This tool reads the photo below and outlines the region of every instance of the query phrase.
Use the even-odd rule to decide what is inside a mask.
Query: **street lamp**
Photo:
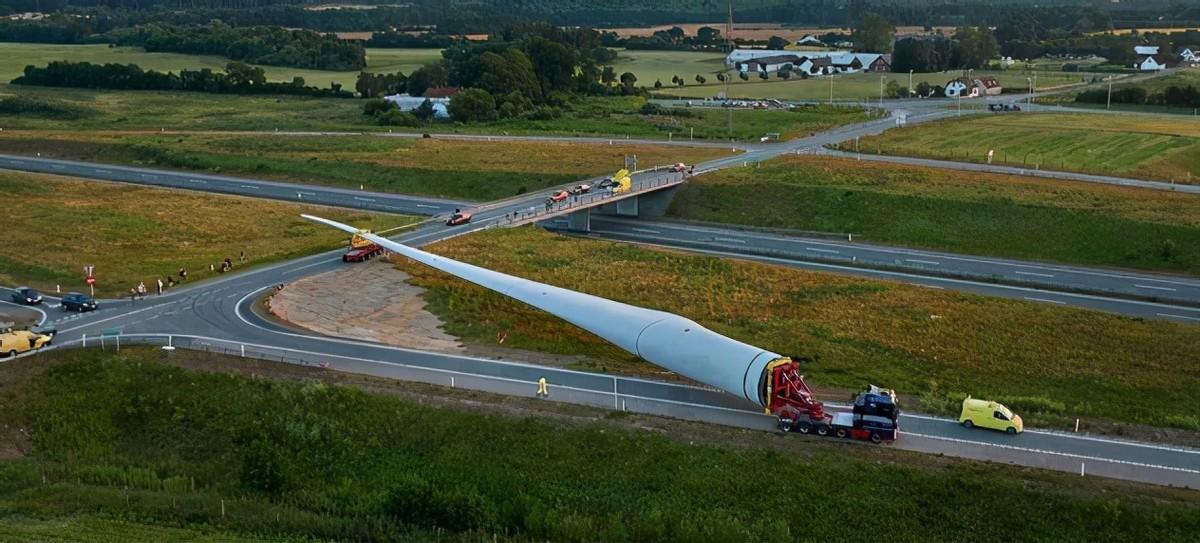
[[[834,74],[828,74],[830,86],[829,87],[829,104],[832,105],[833,103],[833,86]]]
[[[1113,75],[1109,75],[1106,79],[1108,83],[1108,91],[1107,96],[1106,109],[1111,109],[1112,84]]]
[[[909,71],[908,92],[911,98],[911,96],[914,92],[913,87],[913,69],[910,69]]]
[[[880,90],[880,101],[879,103],[881,108],[883,106],[884,92],[885,85],[886,75],[881,75]]]

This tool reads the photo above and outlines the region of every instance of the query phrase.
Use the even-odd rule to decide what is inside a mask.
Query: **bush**
[[[497,119],[498,113],[495,99],[491,94],[482,89],[473,88],[464,90],[453,96],[448,107],[451,118],[455,121],[464,123],[493,121]]]
[[[422,121],[411,113],[402,111],[398,108],[392,108],[377,116],[377,123],[386,126],[395,126],[414,127],[422,125]]]
[[[563,113],[561,109],[550,106],[539,106],[524,116],[525,118],[531,120],[546,121],[556,119],[562,116]]]
[[[381,98],[367,100],[364,104],[363,109],[363,114],[371,116],[378,116],[392,110],[398,110],[397,104]]]

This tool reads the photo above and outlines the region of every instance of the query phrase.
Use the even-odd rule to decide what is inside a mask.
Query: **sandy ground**
[[[322,334],[440,352],[460,353],[465,351],[458,339],[441,330],[442,323],[436,316],[426,310],[421,289],[407,283],[408,275],[381,259],[362,263],[348,264],[339,270],[310,277],[288,284],[270,300],[271,311],[276,317],[293,324]]]

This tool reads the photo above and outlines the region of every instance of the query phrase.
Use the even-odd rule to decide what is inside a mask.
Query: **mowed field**
[[[14,43],[0,43],[0,83],[7,83],[21,74],[26,65],[44,66],[52,61],[67,60],[77,62],[136,64],[144,69],[177,72],[182,69],[196,70],[206,68],[221,72],[230,59],[216,56],[169,53],[149,53],[138,47],[110,47],[104,44],[90,45],[69,45]],[[367,71],[392,73],[398,71],[408,74],[426,63],[441,60],[441,51],[437,49],[371,49],[367,50]],[[343,72],[268,66],[258,66],[265,70],[268,80],[277,81],[290,81],[295,77],[303,77],[307,85],[328,88],[332,82],[340,83],[344,88],[352,90],[357,77],[358,71]]]
[[[1200,529],[1200,509],[1191,490],[1149,486],[999,464],[958,460],[876,446],[863,446],[601,410],[526,398],[505,397],[182,350],[163,358],[156,349],[133,347],[119,351],[61,350],[6,364],[0,376],[0,452],[0,538],[10,541],[195,541],[427,541],[449,543],[493,541],[648,541],[669,543],[771,541],[852,541],[865,532],[888,532],[892,542],[1037,540],[1072,541],[1112,540],[1183,541]],[[763,492],[763,472],[787,482],[786,492]],[[872,511],[849,524],[844,511]]]
[[[369,136],[186,135],[99,133],[4,133],[0,135],[0,152],[95,161],[214,172],[283,180],[407,194],[417,194],[478,201],[492,200],[614,172],[623,167],[625,155],[637,154],[639,167],[665,166],[678,162],[693,163],[732,154],[729,148],[696,148],[648,145],[539,142],[467,141]]]
[[[152,289],[156,278],[175,275],[180,267],[187,269],[189,282],[220,274],[209,271],[209,266],[230,257],[236,269],[332,249],[346,243],[346,236],[298,217],[301,212],[339,218],[360,227],[379,230],[413,222],[415,218],[393,215],[382,215],[261,200],[83,181],[61,177],[0,171],[0,199],[9,203],[4,211],[3,230],[8,249],[0,258],[0,285],[26,284],[52,294],[58,284],[64,290],[87,291],[81,267],[95,265],[97,295],[122,296],[140,281]],[[244,250],[246,261],[239,260]]]
[[[685,315],[718,332],[773,351],[811,358],[803,370],[816,387],[856,389],[868,383],[892,387],[922,409],[952,415],[967,394],[1005,402],[1033,425],[1067,426],[1080,416],[1086,422],[1141,423],[1200,431],[1200,421],[1188,401],[1192,391],[1178,384],[1200,380],[1195,354],[1200,351],[1200,326],[1133,319],[1103,313],[873,281],[734,260],[647,249],[619,243],[560,236],[531,228],[486,231],[436,244],[433,252],[507,273],[617,300]],[[602,361],[600,370],[655,374],[658,370],[584,331],[531,307],[412,263],[400,263],[415,284],[428,289],[429,308],[443,318],[448,332],[472,341],[489,343],[506,334],[505,347],[583,356]]]
[[[1190,194],[1016,176],[988,174],[815,156],[787,156],[750,168],[729,169],[697,176],[679,190],[668,213],[682,219],[812,231],[852,233],[856,240],[979,255],[998,256],[1096,266],[1123,267],[1200,274],[1200,198]]]
[[[1051,170],[1066,170],[1185,183],[1191,183],[1200,178],[1200,122],[1184,119],[1079,113],[1075,114],[1016,114],[990,115],[925,124],[888,131],[882,135],[861,139],[860,149],[867,152],[979,162],[986,162],[988,150],[994,150],[993,163]]]
[[[617,73],[631,72],[637,76],[638,84],[652,89],[655,81],[660,80],[665,86],[656,92],[678,96],[699,98],[712,97],[724,91],[725,85],[716,80],[716,74],[724,70],[724,56],[718,53],[675,51],[633,51],[621,50],[614,66]],[[801,79],[797,77],[784,81],[773,75],[766,82],[753,75],[748,81],[742,81],[734,71],[729,87],[729,96],[736,98],[774,98],[784,100],[828,100],[830,96],[830,78]],[[885,83],[895,81],[902,87],[909,87],[909,75],[896,73],[860,73],[833,77],[833,100],[838,101],[860,101],[866,99],[879,99],[881,75]],[[1043,90],[1059,86],[1091,81],[1091,74],[1038,71],[1038,88]],[[1026,78],[1030,73],[1015,70],[1005,71],[975,70],[975,76],[994,76],[1003,86],[1023,89],[1027,88]],[[940,86],[962,74],[956,71],[942,73],[919,73],[912,76],[913,87],[922,82]],[[680,88],[672,86],[671,81],[675,75],[682,77],[686,84]],[[708,81],[702,86],[695,81],[697,74],[705,77]]]

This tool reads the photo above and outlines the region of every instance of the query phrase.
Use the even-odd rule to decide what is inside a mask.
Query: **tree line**
[[[217,20],[207,24],[188,26],[154,23],[115,30],[108,34],[109,40],[116,45],[143,47],[146,51],[217,55],[248,63],[328,70],[354,70],[366,67],[365,50],[360,42],[339,39],[335,36],[322,34],[308,30],[292,30],[270,26],[234,27]]]
[[[95,64],[88,62],[54,61],[44,67],[26,66],[22,75],[10,81],[15,85],[130,90],[189,91],[224,94],[280,94],[321,97],[353,97],[352,93],[343,90],[336,82],[328,89],[306,86],[303,77],[296,77],[290,82],[268,82],[263,69],[235,61],[227,64],[223,73],[206,68],[198,70],[182,70],[178,73],[146,70],[135,64]]]

